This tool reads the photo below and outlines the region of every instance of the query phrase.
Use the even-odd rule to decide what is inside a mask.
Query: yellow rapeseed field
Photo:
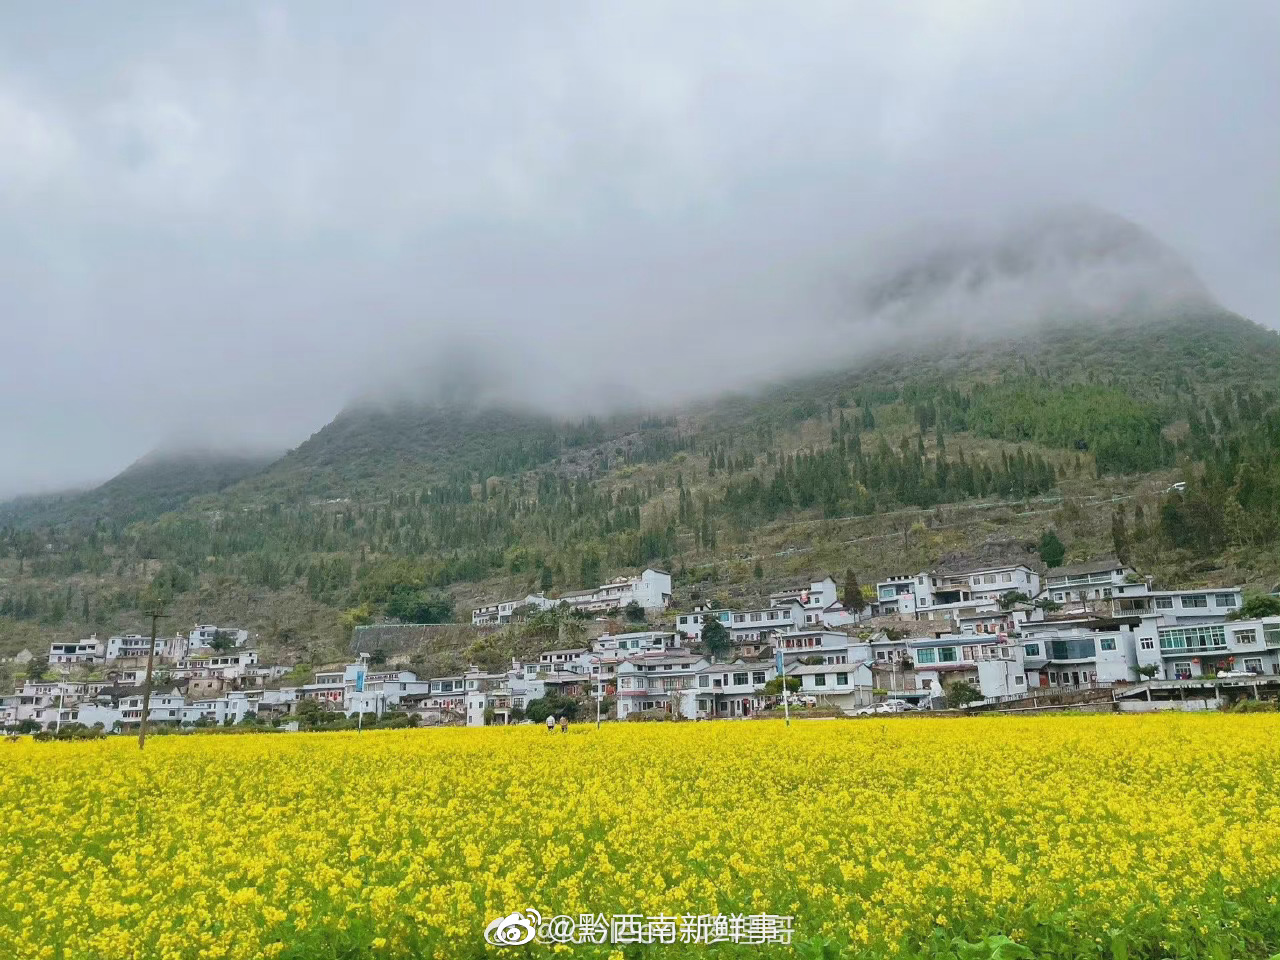
[[[837,721],[611,725],[550,735],[541,727],[153,738],[142,755],[133,739],[0,746],[0,958],[377,958],[569,955],[629,957],[744,956],[973,957],[1029,955],[993,938],[1003,934],[1042,957],[1264,957],[1280,948],[1280,717],[1264,715],[841,720]],[[529,907],[550,915],[790,915],[794,945],[615,944],[487,946],[482,935],[491,920]]]

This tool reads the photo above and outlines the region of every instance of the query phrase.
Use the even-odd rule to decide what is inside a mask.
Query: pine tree
[[[1114,552],[1117,559],[1124,563],[1128,563],[1130,555],[1130,543],[1126,523],[1124,508],[1120,505],[1113,513],[1111,529]]]
[[[1060,566],[1065,556],[1065,547],[1052,527],[1042,535],[1039,545],[1040,558],[1048,567],[1053,568]]]
[[[855,613],[860,613],[867,605],[854,572],[851,568],[846,570],[842,600],[845,608]]]

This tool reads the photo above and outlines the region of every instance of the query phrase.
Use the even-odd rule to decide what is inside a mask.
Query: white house
[[[256,714],[256,704],[241,693],[232,693],[225,697],[197,700],[183,706],[181,712],[182,723],[193,724],[199,721],[221,725],[229,723],[234,724],[242,721],[246,715]]]
[[[90,665],[101,662],[104,657],[105,647],[96,634],[87,639],[72,641],[55,641],[50,644],[48,659],[49,665],[53,668],[65,672],[78,665]]]
[[[234,646],[239,647],[244,645],[248,640],[249,634],[247,630],[236,628],[223,628],[209,624],[196,624],[188,635],[189,648],[195,648],[210,647],[220,633],[231,641]]]
[[[601,612],[614,609],[622,609],[634,601],[647,611],[658,611],[666,609],[670,604],[672,589],[670,573],[652,568],[647,568],[638,576],[617,578],[590,590],[576,591],[562,595],[558,601],[591,612]]]
[[[820,660],[825,664],[847,664],[851,662],[851,639],[846,633],[824,630],[802,630],[778,635],[775,639],[775,650],[781,652],[788,670],[790,665],[803,660]]]
[[[873,674],[869,663],[862,661],[853,663],[831,664],[802,664],[786,668],[787,676],[800,678],[801,684],[800,696],[813,697],[820,706],[832,706],[848,712],[873,703]]]
[[[1042,621],[1027,621],[1020,626],[1020,639],[1028,685],[1032,687],[1073,687],[1101,683],[1127,682],[1137,680],[1138,640],[1135,631],[1142,621],[1135,617],[1114,618],[1081,615],[1058,617]]]
[[[821,580],[812,582],[806,586],[791,588],[773,593],[769,597],[770,606],[785,606],[794,601],[807,608],[825,608],[839,602],[837,583],[828,575]]]
[[[686,702],[695,689],[697,673],[709,664],[706,659],[686,652],[677,650],[657,653],[640,654],[620,662],[617,668],[616,694],[618,720],[625,720],[631,714],[638,711],[661,710],[672,713],[678,709],[682,715],[689,715],[692,704]]]
[[[137,634],[109,637],[106,644],[105,656],[108,661],[127,658],[146,658],[151,644],[150,638]],[[174,659],[186,653],[186,639],[157,637],[154,650],[156,659]]]
[[[1077,605],[1087,605],[1092,601],[1109,600],[1113,593],[1126,586],[1145,585],[1145,581],[1129,566],[1114,558],[1106,558],[1087,562],[1062,566],[1048,570],[1043,580],[1043,596],[1066,606]]]
[[[533,606],[540,610],[549,609],[557,605],[559,601],[550,599],[541,594],[528,594],[522,599],[505,600],[473,609],[472,622],[474,626],[510,623],[515,610],[524,606]]]
[[[952,634],[931,639],[909,641],[910,654],[919,684],[928,691],[941,695],[946,685],[953,682],[964,682],[976,687],[986,699],[1025,692],[1027,683],[1021,646],[1003,637]]]
[[[678,615],[676,623],[677,632],[685,637],[688,641],[699,642],[701,638],[703,624],[708,617],[716,619],[728,630],[730,628],[733,611],[729,610],[714,610],[696,608],[692,613]]]
[[[1157,666],[1156,677],[1162,679],[1188,679],[1221,672],[1243,672],[1274,676],[1280,673],[1280,617],[1213,623],[1166,625],[1157,617],[1144,617],[1137,631],[1138,641],[1137,659],[1141,665]]]
[[[748,661],[737,659],[729,663],[710,663],[696,671],[694,684],[686,696],[691,701],[693,716],[697,718],[730,717],[749,717],[763,708],[767,699],[759,690],[777,675],[774,661]]]
[[[1243,587],[1200,588],[1177,590],[1149,590],[1145,584],[1129,587],[1133,592],[1126,594],[1113,594],[1110,600],[1111,610],[1116,616],[1154,614],[1159,616],[1162,623],[1172,624],[1220,622],[1243,604]]]

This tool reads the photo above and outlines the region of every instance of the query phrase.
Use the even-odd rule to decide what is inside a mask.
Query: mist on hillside
[[[1000,4],[777,8],[553,5],[495,12],[454,5],[388,4],[372,10],[287,2],[257,11],[180,4],[151,19],[102,3],[69,21],[52,6],[0,13],[0,271],[7,374],[0,381],[0,495],[102,480],[154,449],[276,450],[297,444],[351,402],[451,399],[452,403],[517,405],[560,415],[662,407],[864,359],[881,350],[1008,334],[1078,316],[1180,308],[1214,299],[1267,325],[1280,325],[1280,222],[1270,201],[1280,149],[1280,69],[1268,46],[1280,14],[1260,1],[1220,12],[1193,2],[1106,4],[1098,0],[1061,9]]]

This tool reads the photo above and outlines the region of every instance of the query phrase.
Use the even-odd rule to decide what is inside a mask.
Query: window
[[[1140,639],[1141,649],[1146,650],[1154,649],[1155,643],[1154,639],[1149,637],[1144,637]]]
[[[733,674],[733,684],[739,686],[748,684],[748,674],[744,672],[745,673],[737,673]]]
[[[1262,662],[1260,658],[1248,658],[1243,661],[1243,667],[1245,671],[1258,674],[1262,674]]]
[[[1192,650],[1225,649],[1227,645],[1224,626],[1220,624],[1205,625],[1163,629],[1159,631],[1159,641],[1161,650]]]
[[[1049,672],[1049,681],[1051,685],[1057,685],[1058,679],[1058,674],[1055,672]]]
[[[1104,651],[1114,651],[1116,648],[1116,639],[1108,637],[1104,637],[1099,640],[1100,649]]]
[[[708,675],[700,675],[698,679],[699,687],[705,688],[709,687],[710,683],[710,679]]]
[[[841,686],[848,685],[848,673],[836,673],[836,684]]]
[[[916,662],[922,664],[932,664],[937,662],[936,655],[936,651],[932,649],[921,649],[916,652]]]
[[[745,614],[735,614],[733,617],[733,623],[745,623]]]
[[[752,683],[758,685],[763,685],[766,681],[766,673],[763,671],[758,671],[752,673]]]
[[[1060,592],[1054,594],[1054,600],[1061,603],[1064,599],[1064,594]]]
[[[1202,595],[1183,595],[1179,598],[1181,605],[1185,608],[1204,608],[1208,605],[1206,596]]]
[[[1011,582],[1012,578],[1010,573],[1005,573],[1001,575],[1001,581],[1005,583]]]
[[[1024,645],[1024,654],[1028,657],[1040,657],[1040,647],[1038,643],[1029,643]]]
[[[1256,629],[1241,629],[1233,632],[1233,638],[1238,644],[1247,645],[1257,643],[1257,633]]]
[[[1025,681],[1023,676],[1019,675],[1020,676],[1015,677],[1015,685],[1019,685],[1019,686],[1023,685]]]
[[[1156,609],[1172,609],[1174,604],[1172,597],[1157,597],[1155,600],[1154,605]]]
[[[1264,624],[1264,639],[1268,647],[1280,647],[1280,625]]]
[[[815,674],[814,677],[814,686],[826,686],[826,679],[827,679],[825,674]]]
[[[751,622],[761,622],[761,613],[754,613],[750,615]]]
[[[940,647],[938,651],[939,662],[945,663],[950,662],[956,662],[958,659],[956,647]]]
[[[1230,607],[1235,605],[1235,595],[1230,593],[1220,593],[1215,595],[1214,601],[1216,606],[1223,607]]]

